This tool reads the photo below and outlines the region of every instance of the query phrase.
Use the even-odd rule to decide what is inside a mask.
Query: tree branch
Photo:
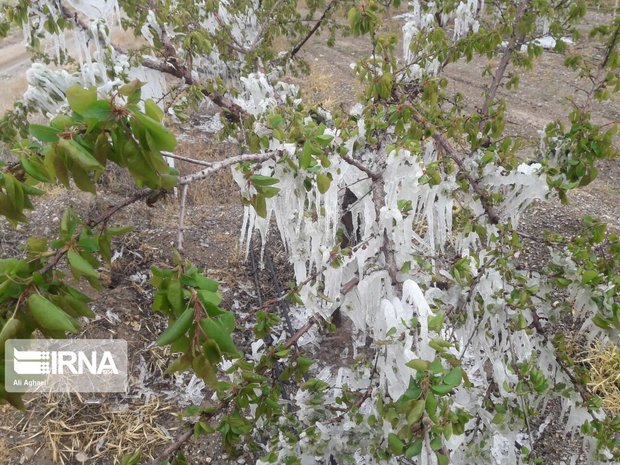
[[[165,151],[161,152],[164,157],[170,158],[194,164],[208,167],[212,166],[213,163],[181,156],[173,154],[173,153]]]
[[[461,174],[465,177],[474,191],[480,198],[484,211],[492,224],[499,224],[500,218],[494,207],[489,202],[488,194],[473,177],[467,168],[464,162],[460,157],[457,152],[443,135],[434,131],[432,137],[442,149],[457,165]],[[425,122],[421,115],[414,112],[412,114],[415,121],[426,126]]]
[[[145,199],[154,191],[148,190],[143,190],[128,198],[119,204],[110,208],[104,213],[94,220],[88,223],[88,227],[95,227],[108,221],[115,213],[131,204],[143,199]],[[42,275],[48,272],[57,265],[61,258],[68,252],[68,248],[64,247],[57,251],[41,270],[37,271]],[[73,237],[79,238],[81,231]]]
[[[332,0],[328,5],[319,19],[305,37],[293,48],[289,54],[289,58],[293,59],[310,38],[314,35],[321,25],[326,18],[331,9],[337,4],[338,0]]]
[[[526,8],[530,2],[527,0],[523,0],[519,5],[514,21],[514,26],[511,38],[502,56],[494,74],[493,79],[486,94],[484,102],[480,113],[483,117],[480,123],[482,127],[489,113],[490,108],[494,101],[504,76],[512,55],[516,48],[520,46],[524,39],[524,34],[517,35],[514,30],[525,14]]]
[[[184,240],[184,226],[186,210],[186,204],[189,184],[183,184],[182,191],[180,201],[180,206],[178,224],[178,248],[179,252],[183,252]]]
[[[219,161],[214,162],[208,167],[198,172],[184,176],[179,177],[178,185],[182,186],[207,177],[220,170],[235,164],[250,161],[263,161],[271,158],[275,158],[278,152],[265,152],[267,153],[253,154],[245,154],[232,157]]]
[[[381,179],[381,174],[371,170],[360,162],[354,159],[348,155],[341,155],[341,157],[344,161],[358,169],[368,175],[369,178],[374,181]]]

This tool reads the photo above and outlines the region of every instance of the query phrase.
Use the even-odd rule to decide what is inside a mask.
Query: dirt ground
[[[27,397],[27,411],[23,413],[0,406],[0,465],[49,465],[53,463],[106,465],[118,463],[119,451],[130,451],[142,446],[145,456],[156,455],[177,433],[181,423],[175,414],[191,403],[209,402],[207,391],[190,375],[162,376],[171,355],[152,343],[166,326],[162,317],[149,311],[152,291],[147,281],[150,267],[168,261],[170,249],[175,246],[178,209],[174,198],[166,198],[148,210],[141,205],[130,206],[114,219],[115,223],[134,225],[134,231],[114,245],[118,256],[111,269],[103,269],[105,291],[93,295],[96,319],[85,325],[79,338],[106,337],[110,335],[128,340],[130,346],[131,388],[128,395]],[[241,207],[238,194],[228,173],[223,173],[191,189],[187,215],[186,256],[220,282],[225,306],[241,315],[275,292],[268,275],[261,271],[262,295],[257,295],[250,264],[246,263],[238,240],[241,223]],[[509,101],[508,132],[528,139],[537,145],[538,131],[554,118],[565,113],[579,80],[563,68],[561,55],[547,51],[539,61],[534,71],[525,77],[519,90],[500,94]],[[360,39],[342,38],[333,50],[327,47],[321,37],[310,41],[301,53],[311,67],[310,75],[288,79],[300,85],[308,99],[327,108],[351,107],[361,89],[353,77],[350,65],[367,52],[369,45]],[[584,213],[601,217],[613,227],[620,228],[620,159],[601,163],[599,178],[589,186],[572,194],[570,206],[559,208],[554,203],[537,204],[524,219],[522,230],[535,236],[540,230],[577,231]],[[93,217],[128,194],[122,176],[111,173],[101,187],[103,194],[96,199],[89,194],[69,193],[59,188],[51,188],[32,214],[30,223],[14,230],[4,223],[0,223],[0,257],[18,256],[26,235],[52,236],[65,208],[70,204],[82,217]],[[0,45],[0,83],[16,95],[24,90],[23,72],[28,67],[18,43],[13,38]],[[471,106],[479,102],[486,81],[480,78],[483,61],[477,60],[471,63],[457,63],[447,68],[450,86],[463,93]],[[214,142],[212,136],[197,129],[189,129],[181,133],[178,154],[209,160],[225,158],[228,149],[227,145]],[[217,463],[251,463],[251,456],[229,459],[219,447],[216,439],[202,439],[183,448],[190,464]],[[570,450],[565,447],[567,439],[552,425],[539,441],[542,463],[548,465],[569,463]],[[600,123],[618,122],[620,103],[616,101],[599,106],[595,116]],[[546,259],[544,247],[532,241],[528,264],[534,267]],[[286,273],[285,258],[275,244],[271,250],[278,273]],[[0,100],[0,111],[8,106],[7,98]],[[588,21],[595,22],[599,13],[591,13]],[[180,168],[184,173],[193,168],[181,163]],[[196,115],[196,124],[201,123],[201,115]]]

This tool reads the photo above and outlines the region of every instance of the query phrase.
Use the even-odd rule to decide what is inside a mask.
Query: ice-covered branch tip
[[[479,184],[476,179],[472,176],[464,162],[460,157],[455,149],[443,135],[437,132],[433,132],[433,138],[440,148],[457,164],[459,171],[466,179],[474,191],[480,198],[484,210],[489,220],[493,224],[498,224],[500,220],[499,215],[495,209],[489,202],[489,195]],[[414,112],[413,114],[413,118],[416,122],[426,126],[426,123],[422,116]]]
[[[235,164],[249,161],[260,162],[277,156],[279,152],[273,151],[257,154],[244,154],[228,158],[220,161],[214,162],[208,167],[198,172],[180,177],[178,184],[182,186],[183,185],[189,184],[195,181],[203,179],[220,170]]]
[[[147,68],[176,77],[183,80],[188,85],[200,84],[193,77],[190,69],[179,55],[166,34],[162,38],[164,45],[163,51],[167,59],[165,62],[147,57],[143,58],[141,65]],[[236,122],[240,121],[245,114],[244,110],[227,97],[216,92],[209,91],[205,88],[202,88],[201,92],[215,104],[226,111],[226,117],[230,120]],[[74,24],[77,28],[86,33],[90,33],[90,28],[76,13],[72,13],[61,0],[59,0],[59,5],[60,11],[64,19]],[[109,44],[116,52],[124,55],[128,55],[128,51],[116,44]]]

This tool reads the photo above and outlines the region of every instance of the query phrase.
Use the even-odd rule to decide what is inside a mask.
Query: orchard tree
[[[620,88],[618,48],[620,17],[585,30],[581,22],[595,2],[555,0],[437,1],[338,1],[244,0],[220,2],[209,0],[15,0],[3,6],[1,32],[20,26],[34,57],[24,98],[1,120],[1,135],[20,159],[1,168],[0,213],[12,223],[25,222],[39,184],[54,183],[95,193],[98,178],[111,163],[128,170],[140,190],[90,223],[67,210],[55,240],[28,239],[27,257],[0,260],[0,339],[59,336],[78,330],[80,317],[93,317],[87,297],[68,283],[58,265],[66,265],[76,277],[99,289],[98,265],[110,261],[113,238],[126,230],[107,226],[112,215],[133,202],[155,203],[161,191],[174,190],[179,198],[178,251],[167,268],[152,268],[153,310],[167,316],[170,324],[157,341],[177,354],[168,371],[192,370],[216,392],[217,404],[190,408],[187,429],[152,464],[169,460],[190,437],[219,433],[226,448],[260,456],[258,463],[325,464],[517,464],[530,458],[538,427],[552,402],[559,404],[566,433],[583,439],[582,462],[619,460],[620,418],[607,415],[576,369],[556,324],[568,315],[582,323],[579,338],[616,343],[620,320],[620,239],[603,223],[587,216],[578,237],[540,236],[551,252],[551,261],[541,270],[522,269],[517,259],[523,245],[519,219],[533,201],[557,198],[566,203],[572,190],[589,184],[597,176],[596,161],[614,156],[615,127],[594,124],[591,111]],[[235,345],[235,314],[220,307],[219,285],[182,257],[185,204],[190,186],[224,168],[231,168],[245,206],[241,240],[248,249],[252,235],[258,233],[263,247],[273,233],[281,237],[295,274],[288,293],[252,312],[252,353],[243,354]],[[564,64],[588,85],[572,100],[570,113],[542,128],[539,146],[524,153],[522,140],[505,134],[507,102],[498,95],[501,89],[511,90],[549,47],[564,55]],[[309,39],[323,31],[332,45],[339,33],[352,34],[368,45],[368,57],[357,62],[355,72],[364,85],[363,96],[348,112],[305,106],[297,88],[282,81],[286,73],[308,70],[298,55]],[[220,107],[221,136],[238,145],[238,154],[180,176],[174,165],[175,138],[170,128],[206,99]],[[337,312],[352,321],[351,341],[356,361],[351,367],[316,370],[305,346]],[[444,74],[454,63],[476,59],[487,64],[480,69],[485,88],[477,105],[467,105],[462,94],[450,92]],[[134,33],[139,47],[126,51],[114,44],[112,31],[119,26]],[[297,326],[288,332],[275,307],[283,299],[289,300]],[[384,19],[403,13],[402,35],[381,32]],[[569,45],[585,37],[601,51],[594,56]],[[20,407],[21,399],[0,387],[0,397]],[[47,124],[28,124],[33,114],[43,115]],[[138,454],[124,458],[128,464],[139,461]]]

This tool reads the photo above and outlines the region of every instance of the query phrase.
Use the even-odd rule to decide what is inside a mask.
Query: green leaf
[[[145,111],[146,115],[156,121],[161,123],[163,119],[164,113],[152,99],[147,99],[144,103],[145,107]]]
[[[419,422],[423,415],[425,410],[425,400],[421,399],[413,402],[413,406],[409,412],[407,416],[407,425],[411,426]]]
[[[428,370],[429,366],[430,365],[428,361],[420,359],[413,359],[406,363],[406,367],[407,366],[418,371],[424,371]]]
[[[440,384],[442,385],[431,385],[430,388],[435,394],[441,395],[445,395],[449,393],[453,390],[454,386],[445,384]]]
[[[65,114],[60,114],[53,118],[50,123],[50,126],[60,131],[64,131],[73,124],[73,119]]]
[[[24,327],[22,321],[11,316],[6,322],[0,331],[0,355],[4,353],[5,349],[5,342],[9,339],[17,338],[16,337]]]
[[[462,371],[460,367],[455,367],[444,377],[443,382],[447,385],[455,387],[459,385],[461,383],[462,379]]]
[[[318,189],[321,194],[323,194],[328,191],[331,183],[331,179],[328,175],[323,173],[319,173],[316,178],[317,186]]]
[[[248,179],[256,186],[269,186],[274,184],[279,183],[279,179],[267,176],[259,175],[253,175]]]
[[[76,186],[81,190],[85,192],[96,193],[96,185],[91,179],[88,173],[78,165],[74,165],[69,168]]]
[[[266,198],[265,196],[261,194],[257,194],[255,197],[255,208],[256,212],[260,217],[265,218],[267,217],[267,213]]]
[[[24,157],[20,157],[20,162],[26,173],[36,180],[48,183],[51,182],[51,179],[47,172],[47,171],[43,164],[39,159],[34,157],[30,159]]]
[[[598,271],[594,270],[585,270],[582,275],[581,283],[583,284],[587,284],[591,282],[596,278],[598,277]]]
[[[325,147],[330,144],[333,139],[333,136],[329,135],[322,134],[322,135],[317,136],[316,139],[322,147]]]
[[[235,357],[239,357],[240,355],[231,336],[231,331],[227,330],[228,325],[227,325],[215,318],[201,319],[201,325],[205,333],[208,337],[216,342],[221,352],[224,354]]]
[[[421,451],[422,451],[423,443],[422,439],[417,439],[405,452],[405,456],[410,459],[419,455],[420,455]]]
[[[87,171],[95,169],[103,169],[103,166],[97,161],[95,157],[74,140],[60,139],[57,144],[59,148],[62,148],[71,160],[79,165],[83,169]]]
[[[82,115],[84,118],[98,122],[104,122],[108,120],[112,114],[112,106],[108,101],[100,100],[94,103],[86,109]]]
[[[200,289],[205,290],[212,292],[217,292],[219,285],[217,281],[207,278],[199,274],[197,274],[193,277],[197,287]]]
[[[301,168],[306,169],[310,168],[313,164],[312,147],[309,141],[305,141],[299,160],[300,166]]]
[[[157,340],[157,345],[161,346],[170,344],[178,339],[186,333],[194,320],[195,313],[193,308],[188,307],[177,320],[172,323],[160,336]]]
[[[146,115],[137,111],[132,114],[133,116],[148,133],[152,139],[150,142],[154,145],[151,149],[158,151],[174,151],[176,144],[176,140],[175,136],[161,125],[161,123]]]
[[[67,89],[66,94],[67,99],[72,110],[76,113],[82,115],[93,105],[97,102],[97,91],[95,86],[85,89],[79,86],[74,86]]]
[[[404,447],[404,443],[398,437],[398,436],[391,432],[388,436],[388,448],[390,452],[396,455],[400,455],[403,453]]]
[[[67,252],[67,256],[72,272],[76,278],[76,279],[84,275],[86,278],[97,279],[99,278],[99,273],[94,269],[90,263],[74,250],[72,249]]]
[[[75,332],[79,329],[79,324],[61,309],[45,298],[37,294],[32,294],[28,299],[28,306],[31,314],[40,327],[51,330]]]
[[[266,198],[271,198],[277,195],[280,191],[280,189],[275,187],[265,186],[256,186],[257,191],[261,194]]]
[[[79,299],[72,295],[65,295],[64,299],[68,306],[72,309],[75,314],[89,318],[94,318],[96,315],[90,308],[86,302],[80,299]]]
[[[134,452],[129,454],[125,454],[122,458],[121,461],[121,465],[138,465],[141,459],[142,455],[141,450],[138,450]]]
[[[166,292],[166,296],[168,300],[174,311],[178,314],[184,310],[184,301],[182,288],[180,280],[174,280],[170,282]]]
[[[29,129],[29,133],[33,136],[39,140],[43,142],[55,142],[59,139],[57,134],[60,132],[58,129],[48,126],[41,125],[35,124],[30,124]]]

